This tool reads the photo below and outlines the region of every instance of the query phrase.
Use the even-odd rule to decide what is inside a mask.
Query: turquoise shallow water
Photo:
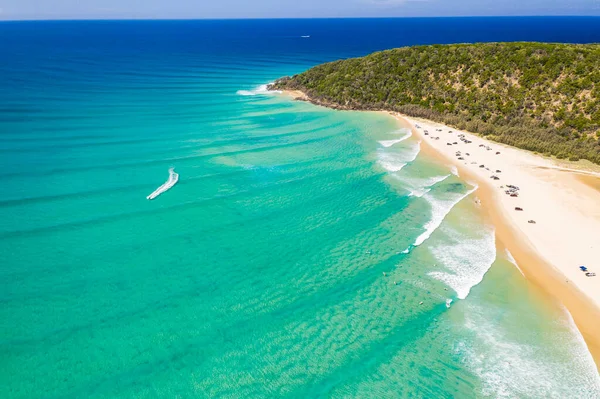
[[[260,85],[333,57],[358,54],[360,50],[296,43],[300,38],[273,36],[273,27],[237,31],[230,26],[204,25],[96,25],[91,28],[66,24],[46,26],[44,35],[24,24],[18,36],[24,45],[6,54],[0,70],[4,85],[0,117],[3,197],[0,201],[0,277],[0,398],[294,397],[599,398],[600,380],[586,347],[567,313],[532,290],[505,253],[497,253],[492,227],[485,223],[475,203],[476,188],[451,173],[450,168],[419,153],[419,142],[388,117],[379,114],[337,112],[263,93]],[[181,176],[178,184],[152,202],[145,198],[167,179],[170,166]],[[252,44],[261,34],[270,38],[271,47]]]

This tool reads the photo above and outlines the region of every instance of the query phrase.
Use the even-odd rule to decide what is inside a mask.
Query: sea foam
[[[379,165],[389,172],[399,172],[403,167],[412,162],[416,159],[420,151],[420,141],[413,146],[398,151],[394,150],[385,150],[384,148],[380,148],[377,152],[377,156]]]
[[[566,310],[563,318],[555,320],[561,331],[556,331],[560,336],[560,351],[571,359],[567,361],[555,362],[552,354],[535,341],[528,344],[521,339],[517,343],[516,338],[498,324],[495,319],[489,317],[489,310],[476,303],[470,303],[464,313],[464,326],[474,338],[474,342],[460,341],[454,350],[461,356],[466,367],[477,376],[482,383],[481,397],[504,398],[596,398],[600,397],[600,380],[593,359],[586,346],[570,315]]]
[[[383,140],[379,141],[379,145],[380,144],[384,147],[388,148],[409,138],[413,135],[411,131],[406,132],[404,129],[400,129],[398,132],[404,133],[404,136],[401,137],[397,139],[385,140]]]
[[[433,232],[437,229],[454,206],[471,194],[476,191],[478,187],[476,186],[464,194],[459,194],[449,199],[444,200],[435,198],[428,193],[422,197],[426,199],[431,203],[431,208],[432,217],[425,225],[425,231],[419,236],[418,236],[413,245],[417,247],[430,237]]]
[[[511,252],[507,249],[505,249],[505,252],[506,258],[510,263],[514,265],[521,274],[521,275],[525,276],[525,275],[518,265]]]
[[[430,251],[438,262],[438,266],[443,264],[444,270],[431,271],[428,275],[443,282],[455,291],[459,299],[465,299],[473,287],[481,282],[496,258],[495,237],[493,227],[484,227],[479,237],[473,238],[466,237],[459,233],[451,227],[443,226],[448,236],[453,238],[451,243],[431,246]]]
[[[239,90],[235,93],[242,96],[250,96],[265,95],[281,93],[281,91],[273,90],[268,90],[268,85],[271,84],[271,83],[267,84],[264,84],[257,87],[253,90]]]
[[[434,176],[426,178],[422,178],[403,176],[398,178],[402,183],[410,192],[410,196],[421,197],[430,191],[431,189],[451,176],[449,173],[448,175],[444,175]]]

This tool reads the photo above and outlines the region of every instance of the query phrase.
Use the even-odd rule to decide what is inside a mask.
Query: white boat
[[[178,182],[179,176],[175,171],[174,173],[174,168],[170,168],[169,171],[169,177],[167,181],[153,192],[149,195],[147,197],[148,201],[154,199],[163,193],[171,188]]]

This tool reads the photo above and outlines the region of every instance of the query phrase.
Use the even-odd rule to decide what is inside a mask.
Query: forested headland
[[[600,44],[492,43],[437,45],[407,47],[378,52],[367,56],[322,64],[297,75],[280,79],[270,86],[271,90],[301,90],[315,103],[339,109],[396,111],[414,117],[421,117],[480,134],[492,140],[548,155],[574,160],[586,159],[600,165]]]

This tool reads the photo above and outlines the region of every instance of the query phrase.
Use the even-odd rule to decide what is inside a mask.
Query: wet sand
[[[587,175],[578,175],[577,178],[585,184],[600,192],[600,177],[593,176]]]

